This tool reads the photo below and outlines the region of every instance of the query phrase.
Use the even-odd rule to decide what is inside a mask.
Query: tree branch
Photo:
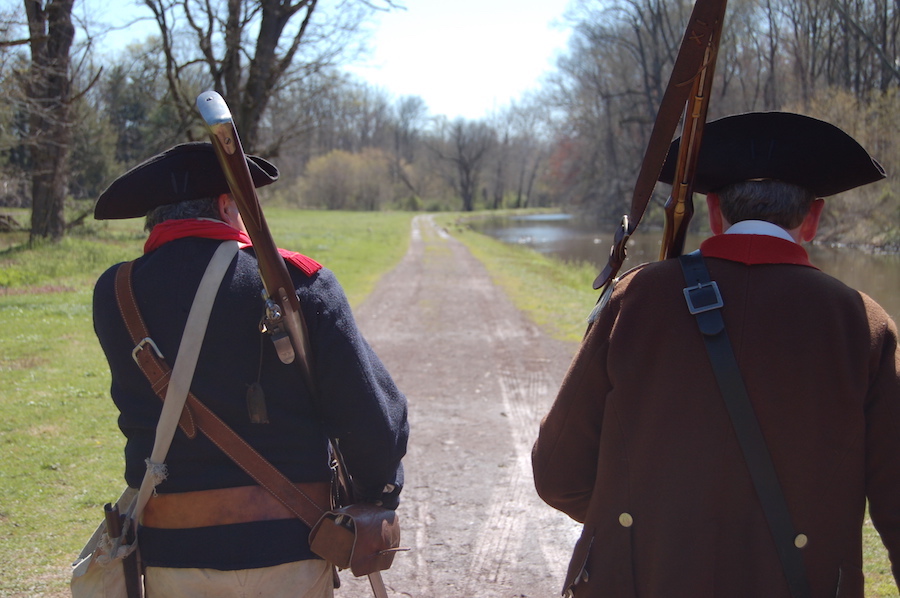
[[[14,40],[4,41],[0,41],[0,48],[17,46],[29,44],[32,40],[30,38],[26,39]],[[46,36],[40,36],[45,40],[46,40]]]
[[[847,24],[851,26],[873,50],[883,64],[892,74],[896,79],[900,80],[900,71],[891,59],[886,55],[881,47],[845,9],[844,7],[840,5],[839,0],[831,0],[831,4],[836,11]]]

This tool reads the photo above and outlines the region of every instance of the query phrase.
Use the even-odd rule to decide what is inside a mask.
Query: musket
[[[693,199],[693,184],[702,137],[706,122],[718,48],[722,30],[720,17],[719,26],[712,30],[703,58],[703,65],[694,80],[684,113],[682,134],[671,193],[665,205],[665,222],[659,260],[679,257],[683,251],[688,227],[694,212]],[[725,2],[722,2],[723,15]]]
[[[256,253],[261,277],[265,291],[266,313],[265,331],[271,333],[281,362],[297,364],[311,393],[316,396],[317,392],[310,363],[310,343],[306,325],[295,290],[284,260],[279,252],[265,219],[230,110],[222,97],[214,91],[205,91],[197,97],[196,104],[208,130],[209,136]],[[367,575],[376,598],[387,598],[387,592],[379,570]],[[341,466],[335,470],[345,478],[338,483],[343,487],[352,488],[346,469]],[[331,445],[336,459],[341,459],[335,442]]]
[[[199,95],[196,102],[201,115],[206,123],[212,144],[242,218],[245,227],[253,243],[266,295],[267,313],[266,325],[273,338],[280,360],[285,363],[296,363],[311,390],[315,388],[310,366],[310,352],[308,335],[296,293],[286,265],[275,243],[263,214],[242,146],[229,109],[220,95],[212,90]]]
[[[625,215],[615,235],[608,262],[594,282],[594,288],[602,290],[598,305],[602,305],[611,293],[616,276],[626,257],[627,242],[637,228],[650,200],[678,124],[682,119],[684,123],[676,170],[676,176],[670,199],[666,203],[666,218],[660,260],[679,256],[683,249],[686,231],[693,213],[692,191],[694,175],[707,113],[715,63],[722,30],[727,0],[697,0],[691,14],[665,91],[657,115],[634,189],[630,214]]]

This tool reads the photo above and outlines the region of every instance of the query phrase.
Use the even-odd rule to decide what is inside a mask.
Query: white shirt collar
[[[777,237],[792,242],[796,242],[787,231],[780,227],[772,223],[758,220],[744,220],[733,225],[725,231],[725,234],[742,234],[765,235]]]

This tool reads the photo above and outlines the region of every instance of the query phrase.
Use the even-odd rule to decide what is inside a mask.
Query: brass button
[[[797,548],[804,548],[808,543],[808,537],[804,534],[800,533],[795,538],[794,543]]]
[[[632,526],[634,521],[632,515],[626,512],[619,515],[618,522],[623,526],[627,528]]]

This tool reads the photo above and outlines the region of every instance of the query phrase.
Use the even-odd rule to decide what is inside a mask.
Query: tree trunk
[[[69,76],[70,50],[75,35],[71,17],[74,0],[50,0],[42,7],[42,0],[24,0],[29,25],[32,60],[27,92],[29,115],[29,132],[32,162],[32,219],[30,239],[32,243],[39,238],[61,239],[65,232],[64,202],[67,189],[67,166],[71,137],[69,106],[71,83]]]

